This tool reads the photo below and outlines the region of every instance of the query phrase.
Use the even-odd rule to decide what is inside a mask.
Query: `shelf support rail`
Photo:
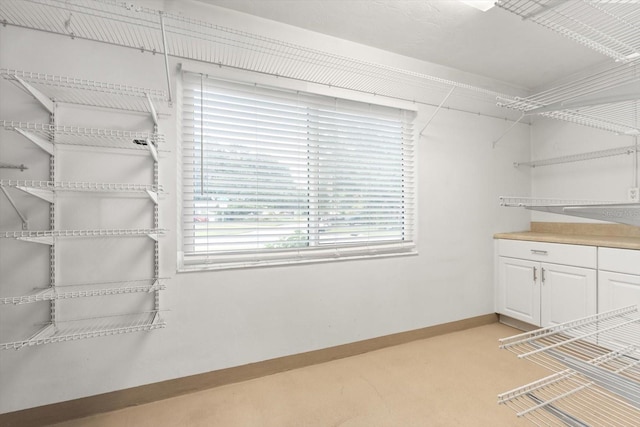
[[[25,216],[21,213],[12,197],[10,195],[7,191],[3,186],[0,186],[0,189],[8,200],[10,204],[13,208],[21,220],[22,224],[22,229],[27,231],[28,227],[28,221]]]

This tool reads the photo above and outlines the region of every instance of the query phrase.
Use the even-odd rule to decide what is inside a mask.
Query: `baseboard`
[[[0,414],[0,427],[39,427],[139,405],[211,388],[234,383],[356,355],[388,347],[497,322],[499,318],[495,313],[457,321],[333,347],[259,362],[151,384],[34,408],[8,413]]]
[[[528,323],[519,320],[505,315],[499,314],[499,322],[525,332],[529,332],[541,328],[538,326],[532,325]]]

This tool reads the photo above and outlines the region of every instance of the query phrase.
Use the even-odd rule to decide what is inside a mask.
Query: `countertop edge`
[[[494,234],[494,239],[534,241],[549,243],[571,244],[580,245],[602,247],[624,249],[640,250],[640,238],[632,237],[602,236],[559,234],[544,233],[525,231],[513,232],[498,233]]]

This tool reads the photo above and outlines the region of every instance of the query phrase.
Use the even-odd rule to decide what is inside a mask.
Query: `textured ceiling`
[[[548,30],[495,7],[485,13],[454,0],[200,0],[207,3],[303,28],[468,72],[492,78],[526,88],[534,89],[607,60],[603,56]]]

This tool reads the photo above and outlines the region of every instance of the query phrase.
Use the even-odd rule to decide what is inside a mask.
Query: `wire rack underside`
[[[498,98],[498,105],[520,111],[526,115],[538,115],[571,122],[620,134],[635,135],[640,134],[640,58],[626,63],[605,64],[592,70],[588,75],[556,86],[525,98]],[[638,38],[640,38],[640,30],[637,30]]]
[[[500,395],[499,402],[506,404],[537,425],[614,426],[640,425],[640,314],[637,307],[633,306],[596,315],[500,340],[503,348],[556,372],[554,375]]]
[[[134,332],[148,331],[163,328],[167,325],[159,316],[157,311],[137,314],[105,317],[72,321],[58,321],[56,326],[48,325],[28,339],[0,344],[0,349],[19,349],[24,347],[90,338],[122,334]]]
[[[474,86],[411,71],[381,65],[329,53],[282,41],[228,28],[176,14],[138,7],[115,1],[79,0],[64,1],[60,0],[3,0],[0,4],[0,19],[8,24],[35,29],[147,51],[163,53],[162,25],[165,31],[167,44],[167,54],[174,57],[188,59],[337,87],[417,101],[416,88],[444,94],[452,88],[456,88],[455,96],[463,96],[486,101],[494,105],[496,97],[506,95]]]
[[[554,0],[498,0],[496,5],[518,15],[524,19],[537,23],[596,51],[622,62],[632,60],[640,56],[640,38],[637,33],[640,26],[640,9],[637,1],[610,0],[559,1]]]

